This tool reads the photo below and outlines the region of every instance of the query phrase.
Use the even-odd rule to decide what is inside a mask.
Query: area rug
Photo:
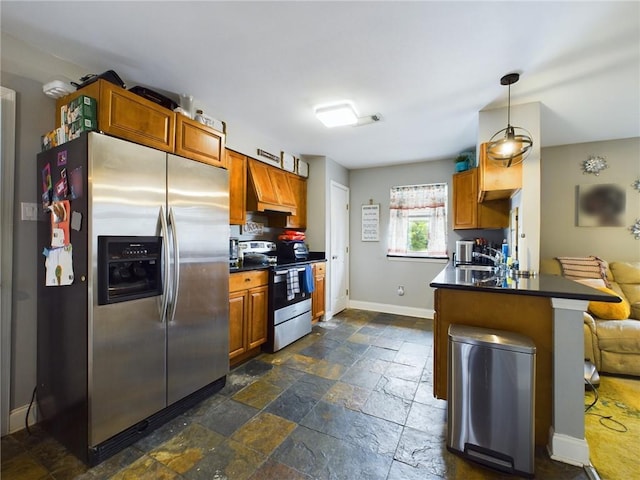
[[[598,398],[596,404],[587,410],[585,417],[585,435],[589,446],[591,462],[603,480],[623,480],[640,478],[640,379],[602,375],[600,385],[597,391]],[[596,397],[592,391],[585,391],[585,407],[591,405]]]

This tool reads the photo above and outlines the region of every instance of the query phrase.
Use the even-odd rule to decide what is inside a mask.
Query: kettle
[[[455,260],[455,265],[466,264],[473,264],[473,249],[475,242],[471,241],[460,240],[456,241]]]

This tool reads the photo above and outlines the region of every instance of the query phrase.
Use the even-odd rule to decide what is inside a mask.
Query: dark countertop
[[[620,298],[557,275],[540,274],[532,277],[517,277],[513,276],[501,279],[496,277],[491,272],[462,270],[450,264],[439,273],[430,284],[431,287],[473,291],[485,291],[489,293],[499,293],[525,295],[581,300],[617,303],[621,302]]]

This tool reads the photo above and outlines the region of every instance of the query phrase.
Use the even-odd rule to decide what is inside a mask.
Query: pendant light
[[[509,85],[508,108],[508,116],[507,127],[495,133],[491,138],[487,145],[487,158],[494,163],[504,167],[509,167],[519,164],[527,157],[531,150],[533,143],[531,136],[527,130],[519,127],[515,127],[510,124],[510,87],[519,80],[519,73],[511,73],[502,77],[500,81],[501,85]]]

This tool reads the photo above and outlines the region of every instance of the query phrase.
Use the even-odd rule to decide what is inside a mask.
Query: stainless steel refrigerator
[[[228,171],[92,131],[73,141],[38,155],[39,185],[43,204],[38,226],[38,370],[37,401],[43,426],[86,463],[96,464],[224,386],[228,365]]]

